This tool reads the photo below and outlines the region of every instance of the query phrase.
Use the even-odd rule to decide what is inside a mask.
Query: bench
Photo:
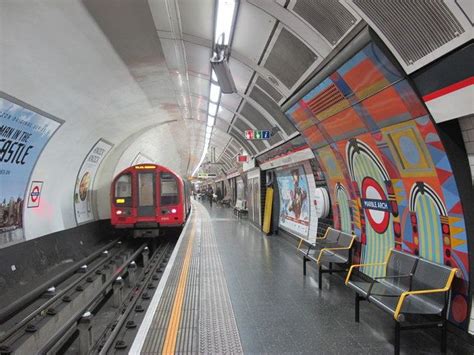
[[[375,305],[392,316],[395,322],[395,335],[394,354],[400,354],[400,331],[404,330],[421,328],[440,327],[442,331],[441,346],[441,351],[446,352],[447,324],[447,307],[451,286],[457,269],[435,263],[422,258],[392,249],[388,254],[384,263],[364,264],[351,265],[345,283],[355,291],[355,321],[359,323],[359,301],[367,301]],[[377,271],[385,276],[369,277],[364,270]],[[408,322],[408,317],[417,317],[416,323]],[[436,316],[435,320],[426,318],[428,316]],[[427,320],[420,323],[420,318]]]
[[[303,257],[303,275],[306,275],[306,263],[309,261],[313,261],[317,263],[318,267],[318,285],[319,289],[322,289],[322,274],[327,273],[331,274],[334,272],[346,272],[351,263],[351,259],[352,255],[351,250],[355,239],[355,235],[348,234],[329,227],[326,231],[324,236],[316,239],[316,244],[310,244],[306,250],[298,248]],[[327,268],[323,268],[323,262],[328,264]],[[335,264],[343,267],[341,268],[334,268]]]
[[[241,216],[246,216],[248,215],[248,211],[246,207],[246,201],[244,200],[239,200],[239,198],[236,202],[236,203],[233,210],[235,215],[239,218],[243,217]]]
[[[224,207],[230,207],[231,201],[229,197],[225,198],[224,198],[218,201],[218,203]]]

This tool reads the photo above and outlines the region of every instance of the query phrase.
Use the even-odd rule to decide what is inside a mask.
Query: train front
[[[113,181],[111,188],[111,223],[117,228],[133,229],[133,237],[159,237],[161,229],[179,227],[184,224],[186,216],[186,209],[184,185],[183,180],[171,170],[155,164],[143,164],[130,167],[119,173]]]

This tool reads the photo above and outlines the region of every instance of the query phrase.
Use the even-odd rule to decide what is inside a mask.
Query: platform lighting
[[[210,127],[214,126],[215,122],[215,117],[213,116],[208,116],[207,125],[209,127]]]
[[[214,38],[216,42],[223,33],[224,35],[223,45],[228,45],[231,35],[232,25],[236,4],[235,0],[218,0],[217,5],[217,12],[215,32]]]
[[[217,112],[217,105],[211,102],[209,102],[208,107],[208,115],[212,116],[216,116]]]
[[[215,84],[211,83],[210,89],[210,93],[209,97],[211,102],[217,103],[219,100],[221,91],[219,86]],[[214,71],[213,72],[214,74]]]
[[[222,110],[218,104],[220,99],[221,93],[232,93],[237,91],[228,66],[228,58],[226,58],[232,32],[232,27],[236,5],[236,0],[217,0],[217,12],[214,38],[216,51],[210,61],[212,69],[211,72],[211,81],[209,97],[208,114],[205,141],[203,152],[200,160],[192,174],[193,177],[197,172],[204,160],[208,150],[217,112]],[[216,81],[220,85],[215,85]]]

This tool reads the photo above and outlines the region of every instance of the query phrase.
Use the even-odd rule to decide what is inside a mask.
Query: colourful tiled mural
[[[467,329],[468,321],[469,265],[467,239],[462,208],[459,197],[459,193],[447,155],[431,118],[420,100],[402,73],[395,67],[375,44],[370,43],[296,103],[286,114],[298,128],[314,151],[326,178],[331,195],[335,227],[357,234],[359,243],[354,260],[366,263],[383,262],[389,249],[395,248],[419,255],[430,260],[459,268],[461,272],[456,281],[450,305],[450,320]],[[363,271],[374,276],[380,275],[380,269],[373,267]]]

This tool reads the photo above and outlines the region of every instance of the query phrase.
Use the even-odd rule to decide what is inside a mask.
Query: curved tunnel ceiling
[[[51,197],[62,219],[49,229],[56,230],[75,223],[69,213],[63,213],[70,201],[65,196],[70,194],[81,162],[98,139],[103,138],[115,146],[104,163],[111,175],[120,164],[119,149],[129,145],[129,152],[156,148],[151,158],[164,162],[172,155],[178,174],[189,175],[198,164],[204,146],[210,78],[210,57],[213,38],[214,0],[133,0],[17,1],[0,1],[1,41],[1,60],[0,87],[2,91],[65,121],[61,128],[49,142],[35,168],[35,175],[54,175],[51,171],[65,171],[64,176],[51,176],[51,183],[58,186]],[[229,65],[239,91],[231,95],[222,95],[220,109],[210,146],[216,161],[227,169],[233,168],[235,155],[243,150],[254,157],[300,133],[284,115],[281,108],[363,28],[370,25],[399,61],[406,73],[410,73],[472,38],[472,27],[461,2],[455,4],[438,0],[431,5],[425,3],[409,9],[399,0],[377,3],[358,0],[289,0],[240,0],[231,49]],[[425,13],[439,16],[439,23],[423,23],[433,36],[428,39],[422,33],[412,36],[415,16],[421,17]],[[247,129],[271,129],[277,134],[268,141],[246,141],[242,132]],[[384,23],[378,14],[388,11],[398,3],[405,13]],[[177,122],[140,134],[148,129],[169,121]],[[411,29],[395,37],[400,28]],[[205,161],[212,158],[209,151]]]

